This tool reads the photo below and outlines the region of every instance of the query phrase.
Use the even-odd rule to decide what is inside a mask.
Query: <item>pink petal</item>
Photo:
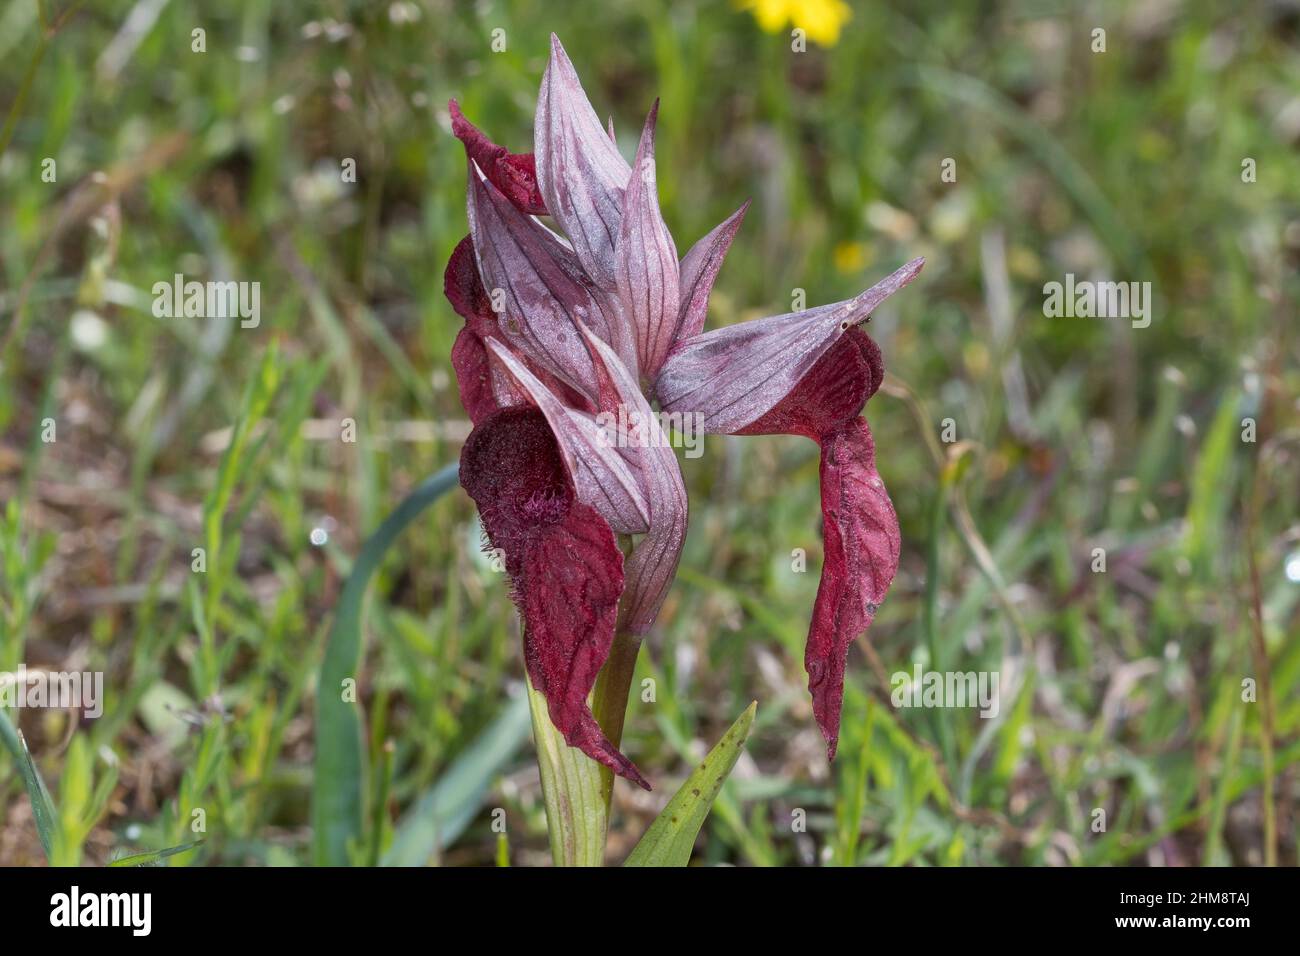
[[[487,340],[487,348],[506,369],[516,384],[544,414],[557,440],[569,474],[573,478],[579,499],[595,508],[617,533],[643,534],[649,527],[648,509],[639,480],[620,449],[615,447],[608,433],[593,415],[567,407],[498,340],[494,338]]]
[[[622,556],[613,532],[596,511],[577,500],[554,437],[543,415],[531,406],[497,411],[475,427],[462,450],[460,480],[478,507],[490,543],[503,550],[515,600],[524,621],[525,663],[533,686],[546,697],[550,719],[570,745],[646,789],[650,787],[633,764],[606,739],[586,702],[612,643],[619,599],[624,586]]]
[[[620,229],[614,251],[617,290],[625,308],[625,318],[630,321],[641,375],[652,380],[673,343],[678,317],[678,265],[676,247],[660,212],[655,177],[654,142],[658,104],[657,100],[647,118],[625,194]]]
[[[634,634],[645,634],[653,624],[665,600],[674,577],[684,543],[687,526],[687,497],[678,461],[653,409],[642,394],[635,378],[608,345],[584,327],[583,332],[595,358],[600,380],[600,410],[633,423],[630,452],[635,455],[648,512],[648,532],[635,544],[625,564],[627,584],[618,626]]]
[[[514,154],[494,143],[464,117],[457,102],[453,98],[449,103],[453,134],[464,144],[467,155],[484,173],[487,178],[522,212],[542,216],[547,210],[537,183],[534,158],[532,154]]]
[[[584,269],[601,289],[615,289],[614,248],[620,225],[624,192],[631,170],[596,115],[583,90],[573,66],[555,34],[551,35],[551,57],[541,83],[534,125],[536,168],[538,183],[547,208],[569,240]]]
[[[682,260],[680,266],[680,310],[674,343],[696,336],[702,332],[706,317],[709,295],[730,245],[751,203],[747,200],[737,211],[695,243]]]
[[[591,286],[571,251],[538,221],[521,213],[492,185],[471,168],[468,207],[471,233],[480,273],[490,301],[495,296],[501,307],[497,314],[498,334],[515,350],[591,399],[594,395],[595,376],[591,360],[574,323],[576,319],[589,325],[604,337],[622,328],[606,319],[606,298]]]
[[[823,568],[805,652],[805,662],[815,717],[828,744],[828,759],[835,758],[842,708],[844,674],[850,645],[872,623],[876,610],[883,601],[898,568],[902,540],[895,511],[875,465],[874,443],[865,419],[856,418],[823,437],[820,469],[824,547]]]
[[[865,321],[876,307],[915,278],[925,261],[917,258],[852,300],[729,326],[688,339],[674,348],[655,382],[660,405],[667,412],[697,412],[703,416],[705,431],[735,433],[760,418],[794,389],[814,365],[850,328]]]

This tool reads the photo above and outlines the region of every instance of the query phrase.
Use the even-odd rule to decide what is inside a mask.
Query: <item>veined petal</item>
[[[596,115],[557,36],[551,35],[551,56],[541,84],[534,124],[536,172],[541,194],[550,213],[566,235],[584,269],[597,285],[609,291],[615,288],[614,246],[619,232],[625,187],[632,172]]]
[[[816,441],[860,413],[865,403],[877,390],[883,379],[884,370],[880,349],[872,339],[858,327],[847,331],[816,363],[800,383],[769,411],[735,433],[745,435],[776,434],[804,435]]]
[[[876,307],[915,278],[925,261],[918,257],[853,299],[798,312],[741,323],[695,336],[674,347],[655,384],[662,409],[669,412],[697,412],[703,416],[705,431],[733,433],[756,421],[790,393],[816,363],[849,329],[865,321]]]
[[[636,353],[640,374],[652,381],[673,343],[679,312],[678,265],[676,247],[662,216],[658,201],[654,154],[655,128],[658,106],[657,100],[647,118],[625,193],[621,224],[614,252],[617,291],[624,304],[636,343]]]
[[[486,176],[521,212],[542,216],[547,210],[538,186],[533,154],[515,154],[494,143],[464,117],[455,99],[448,102],[453,134],[464,144],[467,155],[483,172]]]
[[[674,343],[696,336],[702,332],[706,317],[709,295],[730,245],[750,205],[748,199],[735,213],[696,242],[681,261],[679,282],[680,302],[678,325],[674,338]]]
[[[844,674],[850,645],[871,623],[897,571],[902,539],[893,505],[875,466],[874,443],[865,419],[855,418],[823,437],[820,469],[824,548],[823,567],[805,653],[805,663],[815,716],[828,746],[828,759],[835,758],[842,708]]]
[[[462,450],[460,481],[477,505],[489,542],[504,552],[506,568],[512,580],[512,597],[524,618],[525,664],[534,687],[546,697],[550,719],[571,746],[648,790],[649,786],[634,765],[605,738],[586,701],[612,644],[619,597],[624,585],[623,560],[614,533],[596,511],[576,498],[555,439],[543,414],[532,406],[499,410],[475,427]]]
[[[617,533],[640,534],[649,530],[648,508],[639,479],[612,440],[609,432],[592,415],[567,407],[496,338],[489,338],[486,343],[489,350],[545,416],[557,440],[568,471],[575,484],[579,499],[595,508]]]
[[[686,536],[688,503],[683,480],[675,454],[655,412],[643,396],[633,375],[605,342],[584,327],[583,332],[592,351],[600,382],[599,405],[602,415],[615,415],[620,425],[627,423],[626,444],[636,452],[649,518],[647,534],[636,542],[624,566],[627,584],[618,626],[639,635],[649,630],[662,607],[674,577]]]
[[[516,351],[590,398],[595,394],[595,378],[591,360],[574,324],[575,319],[591,326],[599,335],[611,335],[611,327],[598,294],[587,281],[571,250],[540,223],[518,211],[491,183],[479,175],[471,164],[468,203],[470,229],[482,281],[490,302],[500,303],[496,315],[500,336]]]

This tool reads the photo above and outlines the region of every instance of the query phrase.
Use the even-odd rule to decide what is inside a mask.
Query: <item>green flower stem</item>
[[[528,691],[532,722],[547,816],[549,838],[553,860],[556,866],[602,866],[607,829],[607,817],[599,765],[576,748],[570,747],[551,723],[543,695],[536,691],[529,680]]]
[[[606,736],[616,748],[620,748],[630,689],[641,642],[639,637],[617,631],[606,662],[598,676],[593,693],[593,713]],[[602,795],[605,812],[609,816],[615,774],[603,765],[600,769]]]
[[[601,866],[603,862],[614,777],[613,773],[568,744],[551,723],[544,697],[528,683],[528,690],[532,722],[547,813],[549,836],[553,859],[556,866]],[[603,731],[616,748],[620,745],[629,693],[640,645],[639,637],[617,632],[608,658],[598,677],[592,696],[592,709]]]

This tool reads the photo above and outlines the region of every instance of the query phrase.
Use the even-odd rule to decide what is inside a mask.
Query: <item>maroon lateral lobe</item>
[[[458,334],[451,352],[451,359],[462,404],[473,423],[477,423],[501,405],[495,397],[490,359],[482,339],[482,333],[490,330],[494,323],[488,297],[480,279],[470,239],[467,235],[456,247],[448,261],[444,274],[444,293],[454,310],[467,321]]]
[[[474,424],[504,405],[520,404],[523,400],[508,379],[495,370],[483,338],[497,327],[488,296],[480,278],[470,238],[466,236],[454,249],[444,273],[444,293],[455,311],[467,321],[456,337],[451,353],[451,359],[462,404]]]
[[[866,421],[857,417],[867,399],[878,389],[884,374],[879,347],[862,331],[851,328],[812,368],[789,395],[739,434],[800,434],[816,440],[822,448],[820,469],[824,548],[823,567],[804,657],[816,719],[828,744],[828,758],[833,759],[837,744],[842,706],[844,673],[850,644],[869,627],[897,571],[901,542],[896,514],[875,465],[874,444]]]
[[[793,390],[761,417],[734,433],[741,435],[779,434],[799,434],[820,442],[822,436],[860,413],[865,403],[877,390],[883,378],[883,362],[880,349],[870,337],[859,329],[853,328],[847,331],[813,366]]]
[[[624,585],[622,554],[609,524],[592,508],[577,500],[555,439],[542,412],[528,405],[496,410],[475,427],[461,452],[460,481],[477,505],[490,543],[504,553],[506,569],[512,580],[512,596],[524,620],[526,668],[534,687],[545,697],[551,721],[570,745],[645,789],[651,789],[634,765],[605,737],[586,702],[612,643],[619,599]]]
[[[454,135],[462,141],[468,155],[479,167],[487,178],[522,212],[534,215],[543,215],[548,212],[537,182],[534,154],[515,154],[493,142],[465,118],[454,98],[448,104]]]
[[[467,324],[459,332],[451,350],[451,359],[462,404],[473,423],[477,424],[489,414],[501,407],[493,391],[491,360],[482,340]]]
[[[475,258],[471,237],[467,235],[455,247],[444,271],[444,293],[456,312],[478,333],[490,332],[496,324],[489,297],[482,282]]]

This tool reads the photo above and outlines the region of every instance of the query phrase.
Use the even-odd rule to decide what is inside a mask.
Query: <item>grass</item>
[[[0,667],[105,671],[104,716],[86,721],[61,710],[11,711],[50,790],[60,863],[309,864],[318,680],[329,630],[361,546],[413,488],[456,459],[467,428],[447,359],[459,322],[441,295],[441,267],[465,230],[463,153],[448,131],[447,98],[504,145],[525,150],[550,30],[560,34],[601,116],[612,113],[623,149],[660,95],[659,189],[681,249],[750,197],[755,200],[713,294],[710,325],[788,310],[798,288],[812,305],[847,297],[915,255],[928,258],[921,279],[872,319],[891,376],[867,410],[904,534],[902,569],[866,643],[852,653],[839,758],[828,768],[805,689],[801,652],[820,565],[816,448],[796,438],[708,438],[702,458],[683,461],[693,513],[681,574],[638,664],[624,744],[657,793],[616,787],[608,859],[621,862],[671,793],[753,699],[760,705],[744,751],[695,848],[695,862],[757,865],[1296,864],[1300,699],[1300,588],[1283,570],[1300,553],[1297,316],[1300,235],[1299,20],[1282,5],[1250,4],[1230,14],[1196,0],[1163,17],[1154,3],[858,3],[837,45],[800,54],[727,3],[532,3],[171,3],[137,36],[127,16],[152,4],[0,0]],[[547,860],[544,807],[527,732],[518,636],[503,580],[482,553],[469,499],[455,490],[417,516],[374,568],[357,679],[365,812],[353,862],[533,865]],[[1070,274],[1152,283],[1153,323],[1044,317],[1042,285]],[[151,288],[176,275],[261,282],[261,324],[153,316]],[[1000,714],[891,706],[889,676],[922,667],[1001,674]],[[0,864],[44,861],[19,751],[0,753]],[[1096,26],[1108,30],[1105,53],[1090,50]]]

